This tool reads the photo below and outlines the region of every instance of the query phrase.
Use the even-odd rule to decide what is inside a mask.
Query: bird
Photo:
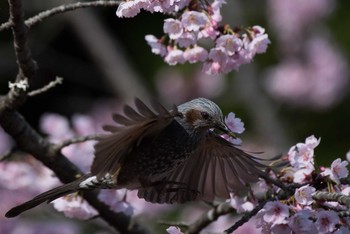
[[[138,190],[138,197],[142,198],[151,203],[159,203],[178,204],[196,200],[211,201],[215,199],[230,199],[230,193],[240,193],[246,189],[248,183],[258,182],[259,177],[266,177],[265,169],[269,166],[256,156],[247,153],[222,137],[221,134],[226,134],[235,138],[234,133],[229,130],[225,123],[222,111],[217,104],[206,98],[200,97],[176,106],[169,110],[156,101],[151,101],[151,108],[138,98],[134,99],[134,108],[129,105],[124,106],[124,114],[112,114],[115,124],[102,127],[107,132],[98,138],[94,148],[94,159],[89,173],[72,182],[63,185],[38,195],[32,199],[9,210],[5,215],[9,218],[14,217],[45,202],[50,202],[65,195],[90,189],[121,189]]]

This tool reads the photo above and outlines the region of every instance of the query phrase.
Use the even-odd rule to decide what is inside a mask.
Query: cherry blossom
[[[197,39],[196,38],[193,32],[183,32],[180,37],[175,40],[179,47],[186,48],[192,45],[196,44]]]
[[[313,202],[312,196],[315,192],[317,190],[313,187],[308,185],[305,185],[301,187],[296,189],[294,196],[295,196],[295,199],[299,204],[304,205],[311,205],[312,201]]]
[[[176,20],[171,18],[169,19],[165,19],[164,22],[165,22],[163,28],[164,32],[168,34],[171,40],[172,39],[179,39],[183,32],[183,28],[181,22],[178,20]]]
[[[154,53],[163,57],[164,61],[170,65],[175,65],[187,62],[192,63],[203,62],[202,71],[208,74],[213,75],[221,73],[227,73],[233,70],[238,70],[241,65],[251,62],[255,55],[265,52],[270,41],[267,34],[265,33],[265,29],[259,26],[255,26],[237,30],[237,32],[226,25],[222,27],[219,23],[223,20],[220,12],[222,5],[226,3],[224,0],[214,0],[211,4],[207,1],[200,4],[190,4],[190,1],[176,1],[172,0],[156,1],[149,1],[143,0],[141,5],[138,1],[129,0],[130,3],[118,8],[117,13],[118,17],[129,17],[138,13],[140,9],[144,9],[153,12],[169,13],[173,11],[179,12],[172,18],[164,19],[163,30],[165,34],[160,41],[154,35],[147,35],[146,40]],[[204,43],[206,46],[205,50],[202,45],[202,40],[212,42],[215,47],[208,47],[208,43]],[[184,60],[182,52],[176,48],[183,48],[186,52]],[[210,51],[208,56],[206,51]]]
[[[166,49],[165,45],[160,42],[155,36],[151,35],[147,35],[146,34],[145,39],[149,45],[150,45],[152,49],[152,53],[157,54],[163,56],[165,56],[167,52]]]
[[[225,116],[225,123],[227,126],[232,132],[240,134],[244,132],[245,128],[244,129],[244,124],[240,118],[236,118],[234,113],[232,112],[230,112],[226,118]]]
[[[53,204],[55,209],[65,214],[65,216],[72,218],[76,218],[84,220],[91,218],[97,215],[98,213],[95,209],[88,204],[84,199],[76,194],[70,194],[52,201]]]
[[[327,176],[329,176],[331,180],[332,180],[338,184],[340,183],[339,179],[344,178],[348,176],[348,171],[347,167],[348,163],[347,161],[341,161],[341,159],[339,158],[335,160],[334,160],[331,165],[331,168],[326,168],[322,175]]]
[[[122,1],[119,5],[117,11],[116,10],[116,15],[119,17],[125,17],[127,18],[136,16],[139,12],[140,14],[140,5],[135,1]]]
[[[243,42],[235,35],[221,35],[216,41],[216,47],[223,47],[225,50],[228,56],[232,56],[233,55],[239,50],[240,50],[243,45]]]
[[[321,139],[317,139],[313,136],[311,136],[306,139],[305,143],[299,143],[294,146],[291,147],[288,153],[288,157],[291,164],[295,169],[299,169],[307,167],[310,164],[314,165],[314,148],[319,144],[320,140]]]
[[[308,210],[304,209],[306,210],[301,210],[292,216],[288,224],[292,231],[296,233],[310,233],[315,231],[316,229],[316,227],[313,221],[311,220],[312,216],[312,212],[309,210]]]
[[[285,224],[287,220],[286,220],[289,216],[289,210],[288,206],[278,201],[274,201],[272,202],[268,202],[261,211],[263,213],[262,215],[263,221],[264,221],[273,225],[281,224]]]
[[[170,227],[166,229],[167,233],[172,234],[183,234],[183,231],[182,233],[179,227],[171,226]]]
[[[237,213],[242,213],[251,211],[255,206],[255,205],[257,205],[252,202],[247,200],[247,197],[243,197],[234,195],[231,194],[231,196],[230,203],[233,208],[235,208]]]
[[[312,174],[315,169],[315,168],[312,164],[308,164],[308,165],[302,168],[298,169],[297,169],[294,171],[293,180],[294,183],[298,183],[301,184],[309,182],[312,180]]]
[[[202,13],[204,12],[191,11],[187,11],[182,15],[182,19],[181,21],[184,28],[188,31],[199,31],[199,29],[203,28],[209,23],[209,19],[206,14]]]
[[[170,65],[175,65],[179,63],[181,64],[185,62],[184,53],[183,51],[176,48],[171,48],[168,53],[165,57],[164,60]]]
[[[122,212],[129,216],[133,215],[134,211],[133,207],[130,203],[126,201],[126,196],[127,192],[124,188],[119,190],[101,190],[98,196],[99,200],[100,200],[106,204],[114,211],[118,213],[118,212]]]
[[[186,61],[190,61],[188,62],[193,63],[200,61],[203,61],[207,59],[208,55],[208,52],[202,47],[197,46],[193,48],[185,50],[184,54],[183,55]]]
[[[335,230],[335,225],[339,223],[340,220],[336,212],[334,211],[323,210],[316,213],[316,215],[317,220],[316,221],[316,226],[319,233],[327,233],[331,232]]]

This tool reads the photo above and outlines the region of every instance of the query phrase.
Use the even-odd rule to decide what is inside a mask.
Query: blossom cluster
[[[134,17],[143,9],[151,12],[172,13],[177,13],[175,18],[168,18],[164,20],[163,30],[165,35],[159,39],[152,35],[146,35],[145,39],[152,49],[152,52],[159,55],[170,65],[182,64],[186,62],[192,63],[203,62],[203,70],[208,74],[212,74],[227,73],[233,70],[238,70],[241,65],[251,62],[255,55],[265,52],[270,41],[263,27],[257,26],[249,27],[244,30],[240,29],[231,29],[229,25],[221,25],[222,17],[221,12],[221,8],[226,2],[223,0],[215,0],[211,3],[204,1],[175,0],[162,1],[140,0],[132,0],[130,1],[122,2],[119,6],[116,13],[118,17]],[[211,44],[211,48],[205,48],[199,44]]]
[[[314,136],[309,136],[304,142],[296,144],[289,149],[287,157],[290,166],[284,169],[280,172],[271,174],[272,178],[279,179],[287,186],[292,184],[297,187],[294,193],[282,200],[268,201],[253,219],[255,221],[244,224],[241,228],[237,229],[237,233],[246,233],[242,231],[249,226],[251,233],[325,233],[350,234],[350,218],[339,216],[338,211],[347,211],[349,208],[338,202],[331,201],[316,200],[313,196],[319,191],[326,191],[335,192],[346,196],[350,196],[350,186],[347,184],[342,184],[340,179],[348,177],[348,161],[343,161],[339,158],[333,161],[330,168],[316,168],[314,160],[314,150],[321,141]],[[231,194],[231,199],[228,201],[238,214],[246,213],[252,211],[255,207],[259,205],[259,201],[266,199],[273,194],[277,194],[282,190],[276,186],[267,184],[264,180],[260,180],[257,184],[253,185],[251,193],[244,197]],[[166,231],[171,234],[179,234],[183,233],[180,228],[171,225]],[[221,224],[220,227],[229,225],[233,225],[230,223]],[[321,187],[320,185],[324,183],[328,185]]]
[[[349,195],[350,185],[340,184],[340,179],[344,178],[348,176],[348,161],[343,161],[339,158],[333,161],[330,168],[324,168],[316,169],[314,161],[314,149],[319,145],[320,140],[313,136],[309,136],[303,143],[298,143],[290,148],[287,156],[290,166],[284,169],[276,176],[287,185],[293,183],[298,186],[293,196],[285,200],[278,200],[269,202],[259,212],[256,217],[256,227],[260,229],[263,233],[314,233],[317,229],[317,233],[350,233],[349,228],[350,222],[350,218],[340,218],[337,212],[345,208],[336,202],[327,202],[315,201],[313,195],[318,191],[328,191],[329,187],[326,186],[322,189],[316,189],[315,177],[332,187],[331,191],[338,192],[345,195]],[[240,206],[241,208],[243,204],[250,209],[237,209],[237,212],[246,212],[252,209],[246,201]],[[276,192],[280,189],[274,188]],[[265,186],[264,191],[267,191]]]

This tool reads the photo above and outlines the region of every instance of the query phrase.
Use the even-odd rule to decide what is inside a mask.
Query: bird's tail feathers
[[[58,198],[71,193],[78,191],[81,180],[77,180],[72,182],[58,187],[50,190],[39,195],[28,201],[9,210],[5,215],[7,218],[11,218],[17,216],[23,212],[39,205],[42,203],[46,202],[48,203]]]

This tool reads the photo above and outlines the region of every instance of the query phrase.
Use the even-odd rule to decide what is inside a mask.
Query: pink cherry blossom
[[[240,50],[243,45],[243,42],[237,36],[233,35],[221,35],[216,41],[216,47],[221,47],[225,48],[226,52],[227,55],[231,56],[235,54],[238,50]]]
[[[315,231],[316,229],[316,227],[314,223],[311,219],[312,218],[312,214],[310,210],[300,210],[292,216],[288,224],[294,233],[311,233]]]
[[[116,14],[119,17],[125,17],[127,18],[136,16],[140,11],[140,5],[136,3],[138,2],[132,1],[122,1],[119,5],[117,9]]]
[[[199,31],[199,29],[204,28],[209,21],[209,19],[206,14],[202,13],[204,12],[190,11],[186,11],[182,16],[182,21],[181,19],[182,24],[186,30],[191,31]]]
[[[314,135],[310,135],[312,136],[307,137],[305,141],[305,144],[309,147],[313,149],[317,147],[320,144],[321,138],[319,138],[317,139]]]
[[[175,48],[172,48],[165,57],[164,60],[170,65],[175,65],[179,63],[182,64],[185,62],[184,54],[183,51]]]
[[[181,232],[181,229],[179,227],[171,226],[170,227],[166,229],[167,233],[172,234],[183,234],[183,232]]]
[[[274,234],[290,234],[291,232],[291,231],[290,227],[286,224],[278,224],[271,227],[271,233]]]
[[[340,220],[336,212],[334,211],[329,211],[323,210],[316,213],[316,217],[317,219],[315,223],[318,230],[318,233],[327,233],[331,232],[335,230],[335,225],[339,223]]]
[[[212,61],[217,62],[222,66],[224,66],[226,64],[228,57],[227,53],[226,52],[225,48],[221,47],[215,47],[210,50],[209,57]]]
[[[96,132],[96,128],[94,122],[94,120],[90,117],[86,115],[78,114],[74,114],[72,117],[72,123],[74,130],[77,135],[82,135],[82,136],[86,135],[93,134]]]
[[[348,171],[347,167],[348,163],[347,161],[341,161],[341,159],[339,158],[335,160],[334,160],[331,165],[331,168],[326,168],[324,172],[320,173],[324,176],[329,176],[330,178],[331,179],[338,184],[340,183],[339,179],[344,178],[348,176]]]
[[[288,158],[292,166],[296,169],[300,169],[308,166],[308,164],[314,164],[314,148],[318,146],[320,139],[317,139],[313,136],[311,136],[306,139],[305,143],[299,143],[294,146],[291,147],[288,153]]]
[[[308,164],[307,166],[297,169],[293,169],[295,170],[294,175],[293,182],[295,183],[299,183],[301,184],[309,182],[312,180],[312,174],[315,169],[314,165],[312,164]]]
[[[155,36],[151,35],[147,35],[146,34],[145,39],[152,49],[152,53],[157,54],[163,57],[164,56],[165,56],[167,52],[166,49],[165,45],[160,42]]]
[[[97,215],[98,213],[95,209],[88,204],[85,200],[76,194],[70,194],[52,201],[53,204],[55,209],[65,214],[65,216],[72,218],[76,218],[84,220],[89,219]]]
[[[66,139],[73,136],[73,134],[70,128],[68,119],[61,115],[57,114],[50,113],[46,113],[41,117],[40,122],[40,127],[41,131],[49,135],[56,140],[54,141],[57,142],[61,140]]]
[[[244,132],[245,128],[244,129],[244,124],[240,118],[236,118],[234,113],[232,112],[230,112],[226,118],[225,116],[225,123],[226,125],[232,132],[240,134]]]
[[[196,38],[193,32],[183,32],[180,37],[175,40],[177,44],[181,47],[186,48],[190,46],[195,44],[196,42]]]
[[[147,10],[151,12],[159,12],[163,13],[173,10],[174,2],[174,0],[163,0],[161,1],[149,1],[149,3],[147,7]]]
[[[220,63],[213,61],[211,62],[206,62],[203,64],[202,71],[206,73],[206,74],[213,75],[219,74],[221,70],[221,66]]]
[[[212,24],[207,24],[206,27],[205,27],[201,30],[199,32],[197,38],[198,36],[198,40],[204,38],[210,38],[211,40],[215,40],[216,38],[220,33]]]
[[[311,205],[313,201],[312,197],[316,190],[314,187],[307,185],[305,185],[301,187],[296,189],[294,196],[296,201],[300,204],[303,205]]]
[[[273,225],[281,224],[285,224],[286,222],[286,220],[289,216],[289,210],[288,206],[278,201],[272,201],[274,202],[269,202],[265,204],[263,211],[262,209],[263,215],[263,217],[262,215],[264,221]]]
[[[118,213],[118,212],[122,212],[129,216],[133,215],[134,211],[133,213],[134,208],[133,207],[130,203],[126,201],[126,197],[127,191],[124,189],[121,189],[117,190],[101,190],[98,196],[98,198],[110,207],[110,209]]]
[[[204,48],[199,46],[196,46],[193,48],[185,50],[184,54],[183,55],[185,59],[186,60],[190,62],[190,63],[194,63],[200,61],[204,61],[206,60],[208,56],[208,52]]]
[[[231,196],[230,203],[233,208],[237,210],[235,211],[238,213],[250,212],[249,211],[253,210],[256,204],[252,203],[252,202],[247,200],[247,197],[236,196],[231,194]]]
[[[174,20],[176,19],[169,18],[164,20],[164,24],[163,28],[164,32],[168,34],[171,40],[172,39],[179,39],[183,32],[183,28],[181,22],[178,20]]]

